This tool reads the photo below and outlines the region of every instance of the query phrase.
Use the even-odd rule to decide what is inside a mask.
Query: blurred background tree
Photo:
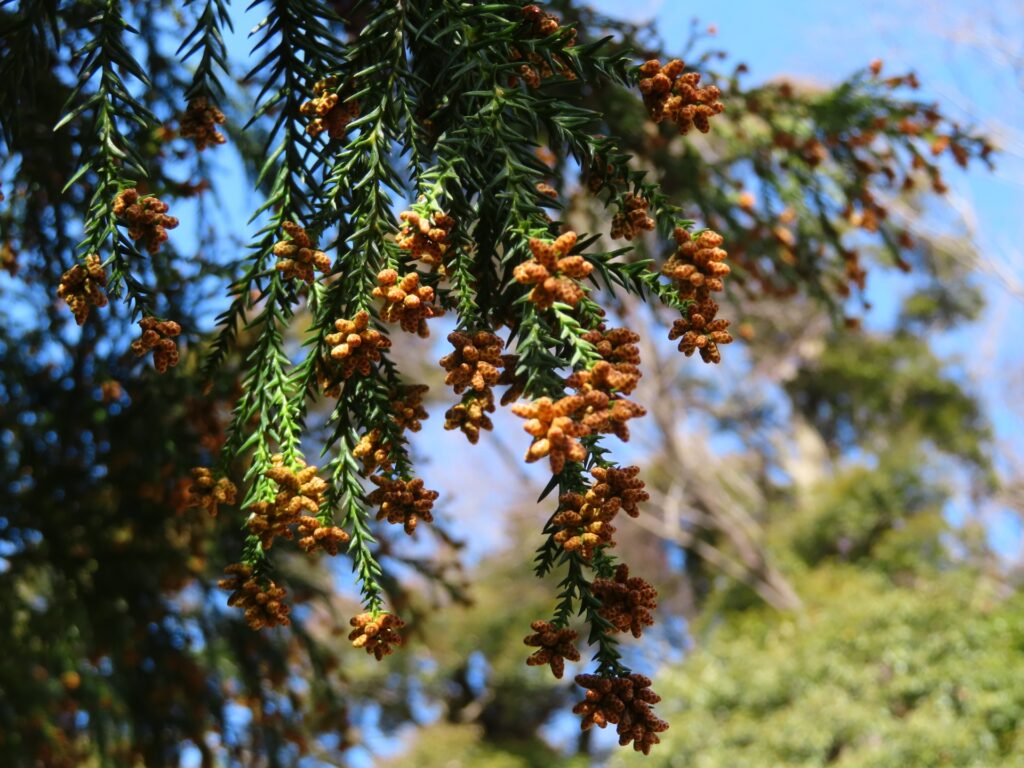
[[[637,59],[680,57],[722,87],[727,110],[709,135],[681,137],[647,122],[640,96],[623,88],[585,91],[587,101],[683,212],[725,235],[736,279],[724,303],[744,352],[709,374],[662,339],[670,319],[623,297],[614,310],[644,337],[642,399],[651,411],[629,445],[653,495],[634,530],[618,532],[620,548],[659,589],[661,623],[644,647],[626,649],[633,667],[661,677],[662,713],[673,725],[650,760],[659,765],[1012,766],[1024,760],[1024,612],[1013,571],[996,556],[979,510],[1006,496],[1014,480],[994,461],[989,412],[958,366],[928,343],[937,333],[972,325],[984,303],[975,244],[941,200],[945,173],[990,149],[915,94],[915,78],[874,65],[833,86],[755,79],[716,50],[702,26],[668,50],[650,25],[619,21],[576,2],[549,4],[586,42],[606,35]],[[175,243],[160,298],[187,329],[182,363],[158,377],[127,354],[130,314],[116,306],[78,332],[53,290],[72,259],[84,199],[60,192],[81,159],[85,137],[54,131],[101,3],[9,2],[0,7],[3,70],[0,109],[7,147],[0,167],[4,313],[0,318],[0,484],[0,752],[13,765],[246,765],[574,766],[633,763],[601,732],[579,733],[571,687],[526,664],[522,636],[532,619],[551,613],[551,594],[524,573],[548,510],[531,505],[547,479],[520,466],[514,422],[501,412],[478,454],[439,430],[446,403],[430,403],[432,419],[414,448],[432,460],[440,480],[456,465],[460,482],[443,484],[454,517],[438,539],[417,548],[390,547],[384,536],[381,556],[402,578],[385,586],[412,629],[409,646],[380,665],[352,652],[342,633],[359,600],[347,563],[291,557],[280,563],[298,603],[290,629],[253,633],[226,607],[215,580],[241,547],[240,519],[186,508],[187,473],[219,450],[239,384],[228,374],[207,390],[198,370],[244,235],[234,223],[263,162],[262,139],[275,118],[272,110],[242,133],[261,79],[238,77],[226,83],[227,157],[193,154],[175,132],[198,62],[182,67],[173,56],[182,28],[228,7],[216,1],[119,3],[141,32],[131,42],[154,84],[136,96],[165,123],[166,135],[129,132],[127,140],[160,174],[151,182],[198,226]],[[568,203],[564,219],[579,231],[606,232],[611,213],[588,192],[594,170],[555,156],[552,184]],[[908,272],[897,310],[882,322],[866,309],[868,281]],[[338,39],[360,27],[360,4],[335,2]],[[233,22],[242,31],[282,4],[265,2]],[[243,338],[225,368],[235,375],[255,340]],[[495,480],[484,485],[464,476],[468,461]],[[233,64],[245,56],[233,35],[225,51]],[[440,369],[417,371],[419,381],[440,385]],[[645,238],[640,248],[660,258],[661,245]],[[417,366],[411,351],[397,347],[405,368]]]

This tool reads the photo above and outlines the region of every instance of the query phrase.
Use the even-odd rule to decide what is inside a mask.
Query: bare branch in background
[[[697,401],[699,397],[692,388],[679,386],[680,370],[688,362],[673,349],[666,351],[652,340],[657,338],[655,321],[637,303],[626,297],[620,310],[632,328],[647,326],[640,334],[645,374],[639,385],[644,392],[654,430],[647,436],[655,451],[653,458],[657,479],[650,484],[653,502],[641,515],[639,523],[655,535],[675,543],[726,576],[749,586],[769,604],[781,610],[793,610],[801,606],[797,593],[773,563],[764,543],[763,519],[765,500],[756,478],[746,474],[740,461],[716,453],[710,446],[708,433],[685,421],[684,413],[705,412],[712,404]]]

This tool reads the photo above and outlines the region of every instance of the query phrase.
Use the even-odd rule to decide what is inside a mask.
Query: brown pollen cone
[[[669,724],[654,715],[651,705],[660,701],[660,697],[650,689],[651,680],[643,675],[630,674],[619,677],[601,677],[589,674],[576,676],[576,683],[586,689],[585,699],[574,707],[573,712],[582,716],[581,728],[585,731],[596,725],[603,728],[609,723],[616,724],[620,745],[624,746],[632,742],[636,751],[648,754],[652,745],[660,743],[658,733],[667,730]]]
[[[595,390],[611,395],[619,393],[631,393],[637,385],[641,374],[638,367],[634,366],[622,365],[617,366],[604,360],[595,363],[591,370],[576,371],[567,380],[567,385],[582,393]]]
[[[130,348],[135,355],[140,357],[151,351],[153,352],[154,366],[158,373],[164,373],[168,367],[176,366],[179,361],[179,353],[175,339],[181,332],[181,326],[175,321],[161,321],[152,316],[146,316],[139,323],[142,330],[141,336],[132,343]]]
[[[448,239],[456,221],[449,215],[436,211],[429,216],[423,216],[413,211],[404,211],[399,216],[402,226],[397,238],[397,244],[400,249],[410,252],[412,259],[421,260],[428,264],[435,266],[443,264],[444,257],[449,247]]]
[[[705,363],[720,363],[721,356],[718,346],[731,343],[733,338],[727,329],[730,321],[715,318],[719,307],[711,298],[691,304],[686,311],[685,317],[675,320],[669,334],[669,340],[680,339],[678,349],[689,357],[696,351],[700,351],[700,356]]]
[[[594,267],[581,256],[568,255],[577,243],[577,233],[569,231],[550,243],[536,238],[530,238],[529,245],[533,258],[516,266],[513,272],[515,279],[521,284],[533,286],[529,299],[541,309],[548,309],[557,301],[575,307],[586,293],[577,281],[587,278]]]
[[[367,496],[368,503],[379,506],[376,520],[386,520],[392,524],[402,524],[406,533],[411,536],[420,520],[429,523],[433,521],[432,511],[433,503],[439,496],[438,492],[426,489],[422,479],[416,478],[411,480],[391,479],[381,475],[372,475],[369,480],[379,487]]]
[[[433,305],[435,295],[433,287],[420,284],[419,273],[413,272],[400,277],[394,269],[384,269],[377,276],[378,285],[372,290],[373,297],[382,299],[384,303],[380,316],[383,321],[391,323],[399,323],[402,330],[425,338],[430,335],[426,320],[443,315],[443,310]]]
[[[331,139],[343,139],[350,124],[359,114],[359,103],[354,100],[342,103],[340,95],[337,91],[338,82],[336,77],[328,77],[314,83],[314,98],[302,104],[300,108],[300,114],[312,118],[305,131],[314,137],[325,131]]]
[[[641,77],[639,87],[649,114],[656,124],[666,120],[676,124],[680,134],[687,134],[693,126],[703,133],[710,131],[710,118],[723,112],[726,107],[719,100],[721,93],[719,87],[713,86],[699,87],[700,76],[697,72],[684,73],[685,64],[676,58],[663,67],[659,60],[648,60],[640,69]]]
[[[599,614],[610,623],[619,632],[631,632],[636,639],[642,636],[643,628],[653,624],[652,610],[656,608],[657,590],[640,577],[629,577],[629,567],[624,564],[618,566],[613,579],[597,578],[592,585],[592,592],[602,604]]]
[[[208,147],[225,143],[226,139],[224,135],[217,130],[217,126],[225,123],[226,119],[222,111],[215,106],[210,105],[208,98],[204,96],[197,96],[190,101],[180,123],[180,135],[193,141],[197,150],[202,151]]]
[[[601,357],[614,365],[629,365],[640,366],[640,357],[638,345],[640,338],[638,334],[625,328],[619,328],[605,329],[603,326],[599,329],[588,331],[583,338],[594,345]]]
[[[159,251],[160,245],[168,239],[167,229],[177,228],[179,220],[167,215],[168,206],[157,198],[152,196],[141,197],[134,187],[121,191],[116,197],[113,206],[113,213],[128,229],[129,238],[141,245],[153,256]]]
[[[314,271],[328,273],[331,268],[331,261],[325,252],[315,249],[305,229],[291,221],[284,221],[281,226],[289,239],[277,242],[273,248],[274,255],[278,257],[276,267],[286,279],[298,278],[311,284],[315,280]]]
[[[677,227],[673,233],[678,245],[677,250],[662,268],[662,273],[676,282],[681,300],[694,298],[700,301],[706,299],[713,292],[721,292],[724,288],[723,278],[731,272],[730,267],[724,263],[727,253],[720,247],[723,242],[722,236],[710,230],[705,230],[695,237],[683,227]]]
[[[403,641],[398,631],[404,627],[404,622],[398,616],[388,613],[382,613],[375,616],[370,613],[364,613],[352,618],[349,623],[354,627],[348,638],[356,648],[364,648],[368,654],[372,654],[379,661],[385,656],[390,655],[393,651],[393,646],[400,646]]]
[[[100,258],[95,253],[85,257],[84,264],[76,264],[62,274],[56,295],[65,301],[72,312],[78,325],[82,325],[87,318],[92,307],[104,307],[109,302],[104,291],[107,280]]]
[[[459,429],[465,434],[471,444],[477,444],[481,430],[488,431],[493,430],[493,423],[487,414],[495,411],[494,397],[491,391],[488,389],[481,393],[472,392],[464,396],[462,402],[449,409],[445,414],[445,430]]]
[[[630,376],[633,385],[626,385],[626,380],[620,378],[617,390],[626,395],[630,394],[642,375],[639,366],[641,361],[638,344],[640,337],[636,333],[625,328],[613,328],[606,331],[603,326],[599,329],[589,331],[582,337],[594,346],[601,358],[611,364],[615,371]]]
[[[535,439],[527,452],[525,460],[530,463],[548,456],[553,475],[560,473],[567,461],[582,462],[586,456],[586,449],[577,439],[590,433],[584,425],[573,420],[572,416],[579,408],[579,397],[568,397],[555,401],[548,397],[542,397],[532,402],[513,404],[511,408],[513,413],[527,420],[523,429]]]
[[[191,485],[188,489],[188,506],[205,509],[212,517],[217,515],[220,504],[233,505],[236,501],[237,490],[235,485],[225,477],[215,478],[211,470],[204,467],[196,467],[191,470],[193,480]]]
[[[308,553],[320,549],[335,557],[339,550],[339,546],[349,541],[349,537],[347,533],[337,526],[325,524],[316,517],[308,516],[301,516],[298,520],[297,531],[299,538],[298,542],[300,547]]]
[[[545,12],[542,8],[535,4],[530,4],[523,6],[521,10],[522,17],[530,26],[530,34],[535,37],[547,37],[560,31],[561,27],[559,18],[552,14]],[[575,39],[574,33],[572,38]]]
[[[614,546],[613,536],[616,530],[611,522],[618,510],[618,505],[601,503],[590,504],[582,493],[566,493],[559,498],[559,510],[552,519],[552,524],[556,529],[553,540],[569,552],[578,552],[583,559],[589,561],[598,547],[607,546]]]
[[[649,201],[639,195],[629,195],[625,199],[619,212],[613,216],[610,235],[614,239],[621,239],[632,240],[645,231],[652,231],[656,224],[655,220],[648,215]]]
[[[530,51],[525,54],[526,62],[518,67],[518,77],[514,75],[509,78],[509,83],[512,88],[518,84],[520,76],[530,89],[538,89],[544,80],[553,77],[556,73],[547,60],[539,52]],[[568,65],[560,54],[555,53],[551,57],[557,68],[557,74],[569,80],[576,80],[576,74]],[[519,61],[524,59],[524,53],[514,46],[510,50],[510,60]]]
[[[331,350],[331,358],[341,363],[340,375],[342,379],[347,379],[356,373],[366,376],[370,374],[373,363],[381,361],[381,352],[391,347],[391,341],[379,331],[369,328],[369,313],[362,309],[353,319],[339,319],[334,322],[337,333],[327,335],[325,339]]]
[[[574,644],[578,637],[577,632],[568,628],[559,628],[544,620],[536,620],[530,626],[534,633],[524,638],[524,644],[539,649],[528,657],[526,662],[528,666],[540,666],[548,663],[555,677],[561,679],[564,673],[564,660],[575,661],[580,661],[580,654]]]
[[[590,471],[596,482],[586,493],[587,502],[593,504],[615,504],[633,518],[639,516],[638,504],[647,501],[650,497],[645,488],[645,484],[638,476],[640,470],[637,465],[623,468],[613,467],[595,467]]]
[[[527,37],[545,38],[560,32],[564,29],[560,24],[558,17],[547,13],[534,3],[522,7],[521,13],[527,28]],[[537,89],[541,84],[542,80],[553,76],[555,72],[548,60],[538,52],[530,51],[525,57],[530,63],[519,66],[519,74],[530,89]],[[576,79],[576,74],[560,54],[552,53],[551,58],[560,75],[570,80]],[[523,60],[525,54],[513,45],[510,50],[511,60]],[[576,44],[576,31],[570,29],[565,42],[565,47],[570,47]],[[518,77],[511,76],[508,83],[513,87],[518,84]]]
[[[428,419],[428,413],[423,406],[424,395],[429,391],[428,385],[404,385],[399,388],[391,403],[392,409],[392,418],[397,427],[401,430],[407,430],[411,432],[419,432],[422,427],[421,421]]]
[[[541,194],[554,199],[558,198],[558,190],[546,183],[540,182],[535,185],[535,189]]]
[[[364,473],[371,473],[379,467],[388,467],[392,464],[391,455],[391,445],[383,441],[382,429],[374,428],[360,438],[359,442],[352,450],[352,455],[362,461]]]
[[[288,539],[294,537],[290,527],[297,524],[303,513],[314,517],[319,514],[324,493],[327,489],[327,483],[319,477],[317,466],[307,466],[300,458],[298,472],[284,465],[284,456],[279,454],[272,457],[272,465],[263,473],[279,487],[274,500],[257,502],[249,508],[248,528],[252,534],[258,536],[264,549],[270,549],[278,536]]]
[[[455,394],[461,394],[470,388],[477,392],[483,392],[498,383],[501,368],[505,362],[501,354],[504,344],[500,337],[487,331],[468,332],[456,331],[448,335],[448,341],[454,346],[454,351],[441,359],[440,364],[446,372],[445,383],[453,387]]]
[[[227,601],[229,606],[242,608],[248,625],[254,630],[290,625],[289,608],[284,602],[285,590],[269,579],[261,580],[255,577],[250,566],[243,564],[233,564],[224,569],[227,577],[218,582],[219,588],[232,592]]]
[[[577,410],[577,417],[588,433],[613,434],[625,441],[629,440],[628,420],[646,415],[646,409],[631,400],[620,397],[616,394],[609,394],[610,382],[604,382],[599,378],[595,381],[588,382],[593,388],[585,387],[573,398],[581,402]],[[602,364],[598,363],[595,369]]]

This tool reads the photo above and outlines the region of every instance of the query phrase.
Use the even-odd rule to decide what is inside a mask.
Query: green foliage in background
[[[998,584],[962,571],[945,572],[897,584],[881,573],[847,564],[828,563],[798,581],[807,608],[800,615],[784,618],[759,608],[719,617],[701,647],[683,664],[662,672],[667,691],[665,709],[675,726],[666,737],[666,749],[644,765],[701,768],[748,766],[891,768],[946,766],[962,768],[1008,768],[1024,764],[1024,601],[1017,595],[1007,600]],[[611,766],[640,765],[639,761],[616,757]]]

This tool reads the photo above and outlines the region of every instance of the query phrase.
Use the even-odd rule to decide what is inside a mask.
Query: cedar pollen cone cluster
[[[526,456],[526,462],[533,462],[548,456],[552,473],[557,474],[561,472],[567,461],[582,462],[588,453],[579,438],[590,433],[581,423],[573,418],[576,412],[584,405],[579,397],[567,396],[558,400],[546,396],[529,403],[512,405],[512,412],[528,420],[523,428],[534,438]]]
[[[428,215],[409,210],[400,214],[401,227],[396,240],[398,246],[401,250],[409,252],[411,259],[421,261],[432,266],[443,266],[444,257],[448,250],[450,233],[455,225],[455,220],[449,215],[436,211]]]
[[[373,365],[381,360],[381,352],[391,347],[391,340],[378,330],[369,327],[370,316],[367,311],[361,310],[351,319],[339,319],[335,321],[336,333],[326,335],[326,342],[330,348],[330,359],[338,364],[338,376],[342,379],[348,379],[354,375],[368,376],[371,372]]]
[[[176,366],[179,361],[179,353],[175,339],[181,332],[181,327],[179,323],[169,320],[162,321],[152,316],[146,316],[139,323],[142,330],[141,336],[131,343],[131,350],[137,356],[141,357],[149,352],[153,353],[154,366],[158,373],[163,373],[170,367]]]
[[[298,524],[304,515],[316,518],[319,513],[327,483],[318,476],[318,467],[308,466],[300,459],[296,460],[298,471],[286,466],[284,456],[279,454],[272,457],[272,464],[265,472],[265,477],[277,484],[278,490],[273,500],[255,502],[249,509],[248,527],[251,533],[258,537],[264,549],[271,549],[276,538],[293,539],[292,527]]]
[[[477,444],[481,431],[490,431],[494,426],[487,414],[495,412],[493,387],[501,382],[502,369],[506,361],[502,354],[504,343],[497,335],[487,331],[479,331],[472,334],[456,330],[447,337],[455,350],[440,360],[440,365],[446,372],[445,383],[453,387],[455,394],[465,393],[461,401],[445,413],[445,430],[460,429],[472,443]]]
[[[620,745],[624,746],[632,742],[636,751],[648,754],[652,745],[660,743],[659,733],[667,730],[668,724],[653,713],[651,705],[660,701],[660,697],[650,689],[651,680],[643,675],[635,674],[612,678],[586,674],[577,676],[576,682],[587,691],[585,699],[574,707],[573,712],[582,716],[582,730],[588,730],[594,725],[604,728],[608,724],[616,725]]]
[[[201,467],[192,468],[192,483],[188,490],[188,506],[205,510],[212,516],[217,516],[220,504],[232,505],[236,503],[237,488],[229,479],[222,477],[217,479],[209,468]]]
[[[305,131],[315,137],[325,131],[331,139],[344,139],[349,124],[359,116],[359,105],[357,101],[351,100],[343,103],[337,90],[338,80],[334,77],[328,77],[316,82],[313,89],[315,98],[302,104],[300,110],[302,115],[312,118]]]
[[[493,423],[488,414],[493,413],[495,409],[494,397],[489,389],[482,393],[471,392],[465,395],[462,401],[448,409],[445,414],[445,430],[460,429],[472,445],[479,441],[481,431],[492,431]]]
[[[361,461],[365,473],[372,472],[381,466],[389,466],[392,460],[391,445],[385,441],[382,429],[374,428],[362,436],[351,452],[353,456]]]
[[[430,336],[426,320],[443,315],[443,310],[433,304],[435,298],[434,289],[429,286],[420,284],[420,275],[414,271],[400,277],[397,271],[385,268],[377,276],[377,285],[372,292],[372,296],[383,300],[384,304],[380,312],[381,320],[390,323],[398,323],[403,331],[416,334],[423,338]]]
[[[264,550],[269,550],[277,539],[291,540],[298,534],[298,546],[309,554],[319,550],[333,556],[337,554],[341,545],[348,542],[349,534],[328,521],[324,495],[328,485],[319,475],[317,466],[307,466],[300,457],[288,463],[282,454],[271,456],[271,465],[264,471],[264,477],[278,488],[272,499],[255,502],[248,506],[247,528]],[[227,577],[219,582],[219,587],[232,592],[228,605],[243,607],[247,621],[253,629],[289,624],[289,608],[285,602],[285,590],[247,563],[229,565],[225,570]],[[191,505],[203,507],[215,513],[217,504],[235,502],[235,486],[225,479],[215,480],[210,469],[198,468],[193,470],[193,486],[189,489]]]
[[[83,324],[87,318],[92,307],[104,307],[108,303],[104,288],[106,284],[106,275],[99,256],[91,253],[82,264],[75,264],[62,275],[56,295],[67,303],[79,325]]]
[[[393,479],[380,475],[372,475],[369,480],[379,487],[367,496],[368,503],[379,506],[376,520],[385,520],[389,523],[403,525],[405,532],[411,536],[420,520],[429,523],[433,521],[432,510],[434,501],[439,497],[438,492],[426,489],[422,479],[416,478],[409,480]]]
[[[538,51],[529,51],[525,53],[518,47],[512,46],[510,50],[510,58],[514,61],[526,60],[518,69],[518,77],[514,75],[509,78],[509,86],[516,87],[520,76],[529,89],[538,89],[543,81],[557,74],[569,80],[576,80],[576,75],[563,54],[552,53],[549,60]],[[527,39],[543,39],[566,32],[562,48],[571,48],[577,42],[575,29],[562,27],[557,17],[542,10],[539,6],[531,4],[521,8],[524,32],[523,37]]]
[[[423,399],[430,387],[423,385],[404,385],[393,391],[389,406],[391,421],[400,434],[406,432],[419,432],[422,427],[422,421],[428,418],[428,414],[423,405]],[[379,469],[390,470],[394,463],[392,446],[385,436],[382,428],[374,428],[360,437],[351,454],[362,463],[364,476],[368,476]]]
[[[569,231],[550,242],[531,237],[529,244],[533,258],[516,266],[513,277],[520,283],[533,286],[529,299],[540,309],[549,309],[557,300],[574,308],[586,293],[579,282],[590,275],[593,266],[580,255],[569,255],[578,240],[575,232]]]
[[[193,141],[197,151],[204,151],[207,147],[226,143],[226,137],[217,129],[217,125],[223,125],[227,119],[221,110],[215,106],[210,104],[207,96],[199,96],[190,101],[180,123],[180,135]]]
[[[684,73],[685,64],[676,58],[663,67],[659,60],[651,60],[642,65],[639,86],[644,102],[653,121],[659,123],[666,120],[675,124],[681,134],[686,134],[694,127],[703,134],[710,131],[710,118],[723,112],[726,107],[719,101],[720,91],[716,86],[699,87],[700,75],[695,72]]]
[[[597,578],[593,584],[593,591],[603,605],[599,612],[618,632],[631,632],[635,638],[641,637],[643,628],[653,624],[652,610],[656,608],[657,591],[641,577],[629,577],[628,565],[622,564],[616,570],[613,579]]]
[[[613,216],[610,235],[614,239],[620,239],[633,240],[644,232],[655,230],[656,221],[648,215],[648,210],[651,203],[640,195],[628,195],[623,202],[619,212]]]
[[[137,244],[142,246],[149,254],[154,255],[158,252],[160,247],[168,238],[167,230],[176,228],[179,224],[178,219],[167,215],[168,205],[153,196],[140,196],[134,187],[122,191],[116,196],[112,210],[117,219],[128,228],[129,237]]]
[[[644,484],[638,477],[640,467],[632,466],[627,468],[607,467],[595,467],[590,471],[596,482],[585,494],[574,492],[563,494],[559,500],[559,510],[551,520],[551,525],[555,529],[554,540],[568,552],[577,552],[587,561],[591,560],[597,548],[614,546],[613,536],[615,529],[612,522],[620,510],[624,510],[631,518],[639,515],[638,504],[649,499],[649,495],[644,489]]]
[[[730,273],[730,267],[723,262],[727,255],[721,247],[724,238],[712,231],[706,230],[695,236],[679,226],[674,233],[678,248],[662,269],[662,273],[674,281],[680,299],[691,301],[682,318],[674,322],[668,338],[680,340],[678,349],[690,357],[697,350],[705,363],[719,363],[721,358],[719,345],[731,343],[733,339],[728,330],[729,320],[716,319],[718,304],[711,299],[711,294],[724,290],[723,278]]]
[[[346,532],[337,526],[325,523],[316,517],[306,515],[299,517],[296,529],[298,536],[298,544],[306,553],[311,553],[319,549],[332,556],[336,556],[341,545],[347,543],[350,538]]]
[[[590,331],[590,338],[602,341],[610,359],[601,359],[588,371],[576,371],[565,382],[576,392],[560,398],[542,397],[527,403],[518,403],[512,406],[513,413],[527,420],[523,429],[535,439],[526,454],[526,462],[532,462],[548,456],[552,474],[559,474],[567,462],[582,462],[588,454],[580,438],[595,434],[614,434],[623,440],[628,440],[629,434],[627,422],[646,413],[645,408],[623,397],[634,389],[640,376],[638,365],[622,359],[639,360],[632,333],[624,329]]]
[[[314,282],[314,270],[327,274],[331,268],[331,261],[327,254],[315,248],[305,229],[291,221],[284,221],[281,226],[289,239],[280,241],[274,245],[273,252],[278,258],[276,267],[285,279],[298,278],[308,283]]]
[[[708,229],[695,237],[682,227],[677,227],[674,233],[678,248],[664,266],[662,272],[677,283],[680,298],[687,299],[704,300],[713,292],[721,292],[724,288],[723,278],[730,273],[730,268],[723,262],[727,255],[721,247],[724,239],[718,234]]]
[[[390,655],[393,651],[393,646],[402,645],[402,639],[399,632],[404,626],[404,622],[398,616],[388,613],[375,614],[371,613],[364,613],[350,619],[350,623],[354,628],[349,635],[349,639],[355,648],[364,648],[368,654],[373,655],[379,661],[385,656]]]
[[[527,658],[527,666],[550,665],[553,675],[560,680],[564,673],[564,664],[565,660],[574,661],[580,661],[580,655],[575,643],[578,638],[578,633],[572,629],[555,626],[551,623],[543,620],[536,620],[529,625],[535,633],[524,638],[524,645],[539,648]]]
[[[730,323],[727,319],[715,319],[719,308],[717,303],[709,298],[699,302],[695,302],[689,306],[684,317],[675,321],[669,335],[670,340],[680,339],[678,349],[689,357],[697,350],[705,363],[718,363],[722,359],[718,345],[731,343],[732,337],[727,329]]]
[[[225,568],[226,577],[217,582],[219,587],[231,593],[228,599],[228,606],[242,608],[247,623],[254,630],[290,625],[289,613],[290,609],[284,601],[286,591],[268,578],[261,578],[256,575],[252,567],[244,564],[232,564]]]
[[[421,521],[427,523],[433,522],[432,506],[440,494],[426,488],[422,479],[405,477],[397,470],[392,443],[381,428],[374,428],[362,436],[351,452],[353,457],[361,461],[364,475],[376,488],[365,496],[367,503],[378,507],[377,520],[403,526],[405,533],[412,536]],[[421,428],[421,421],[429,417],[423,405],[423,398],[429,388],[423,385],[404,385],[391,392],[390,409],[391,422],[396,431],[394,438],[401,441],[404,431],[418,432]]]
[[[423,428],[421,422],[429,417],[423,404],[424,398],[430,387],[424,385],[403,385],[393,392],[390,404],[392,411],[392,420],[398,429],[405,431],[418,432]]]

